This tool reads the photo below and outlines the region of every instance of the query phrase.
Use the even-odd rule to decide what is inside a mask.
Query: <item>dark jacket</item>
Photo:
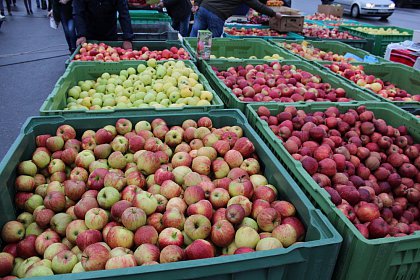
[[[123,40],[133,40],[133,32],[131,24],[131,19],[128,10],[127,0],[74,0],[73,5],[73,11],[76,29],[77,33],[77,37],[85,37],[89,40],[117,40],[117,13],[118,11],[120,24],[123,34]]]
[[[191,11],[192,5],[190,0],[163,0],[163,3],[166,8],[168,13],[171,18],[178,20],[182,20],[184,19],[191,14]]]
[[[61,15],[63,15],[67,20],[73,18],[73,13],[72,0],[71,0],[65,4],[64,5],[59,2],[59,0],[52,0],[52,5],[53,17],[56,22],[60,22],[61,20]]]
[[[274,17],[276,13],[270,8],[263,4],[257,0],[230,0],[226,1],[222,0],[199,0],[195,1],[196,5],[204,8],[215,14],[219,17],[225,20],[231,16],[232,16],[236,8],[240,6],[241,4],[245,4],[252,8],[258,12],[269,16]]]

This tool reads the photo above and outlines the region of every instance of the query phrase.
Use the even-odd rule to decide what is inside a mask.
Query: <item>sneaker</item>
[[[5,19],[5,16],[4,15],[0,15],[0,21]]]

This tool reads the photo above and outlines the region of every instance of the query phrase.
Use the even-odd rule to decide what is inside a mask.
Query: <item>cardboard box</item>
[[[295,9],[290,8],[281,6],[282,7],[269,7],[272,9],[276,12],[279,12],[284,15],[300,15],[300,11]]]
[[[318,13],[322,13],[328,15],[332,15],[338,17],[342,17],[343,15],[343,7],[338,5],[318,5]]]
[[[281,19],[273,18],[270,19],[269,24],[270,28],[275,30],[279,32],[301,32],[303,31],[304,21],[304,16],[296,15],[284,15]]]

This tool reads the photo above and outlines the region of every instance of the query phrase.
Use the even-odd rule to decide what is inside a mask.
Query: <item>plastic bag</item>
[[[50,27],[54,29],[58,29],[59,25],[60,24],[56,22],[53,17],[50,17]]]

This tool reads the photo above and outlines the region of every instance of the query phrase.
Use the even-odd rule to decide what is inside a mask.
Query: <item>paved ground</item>
[[[32,4],[35,8],[33,16],[26,16],[23,0],[18,0],[17,7],[13,12],[13,17],[7,17],[7,21],[0,27],[0,159],[2,159],[18,134],[23,123],[28,117],[38,115],[40,107],[53,88],[55,83],[64,71],[64,63],[68,56],[67,47],[62,29],[54,30],[49,27],[49,21],[45,16],[47,12],[37,9],[34,0]],[[367,22],[384,25],[394,25],[411,28],[419,28],[420,18],[420,10],[401,9],[396,11],[394,15],[387,21],[380,22],[376,19],[362,19]],[[309,14],[315,12],[320,1],[293,0],[293,7]]]

